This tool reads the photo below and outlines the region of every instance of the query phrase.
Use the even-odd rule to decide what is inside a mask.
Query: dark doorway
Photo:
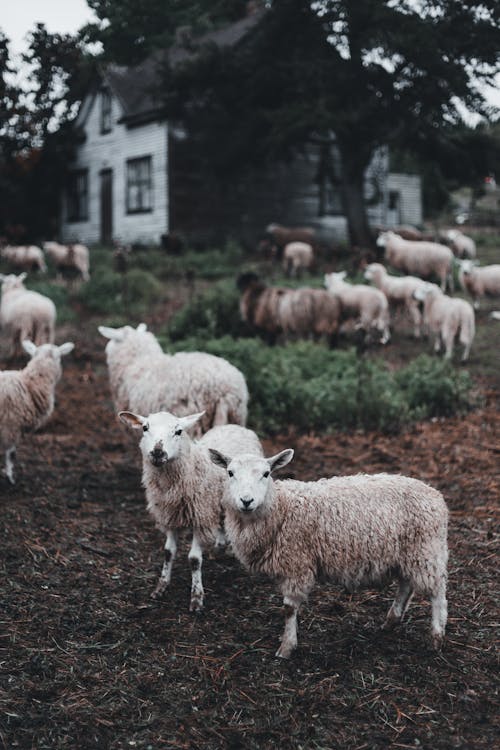
[[[113,176],[111,168],[100,171],[100,239],[102,244],[111,245],[113,233],[113,205],[112,196]]]

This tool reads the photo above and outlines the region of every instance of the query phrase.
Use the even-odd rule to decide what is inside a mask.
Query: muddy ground
[[[333,586],[319,586],[300,615],[299,650],[288,663],[273,658],[282,626],[281,602],[270,582],[248,576],[233,557],[208,555],[203,566],[207,608],[200,618],[188,613],[190,574],[181,549],[168,599],[158,604],[148,599],[162,563],[162,540],[145,512],[138,449],[123,427],[115,421],[108,390],[102,343],[89,330],[62,331],[58,340],[74,337],[78,347],[67,359],[58,389],[56,412],[46,427],[19,447],[19,482],[13,489],[0,477],[0,507],[2,538],[0,743],[6,748],[55,749],[120,748],[282,748],[382,750],[386,748],[493,748],[498,737],[498,666],[494,651],[499,619],[498,562],[498,503],[500,496],[500,420],[497,389],[491,378],[482,382],[486,406],[465,417],[419,424],[397,437],[358,433],[326,436],[280,436],[265,442],[269,452],[293,445],[297,454],[288,474],[303,479],[362,470],[400,472],[423,478],[442,490],[450,506],[449,627],[444,651],[438,656],[428,649],[429,603],[416,599],[403,626],[389,634],[379,630],[391,600],[391,590],[365,591],[352,596]]]

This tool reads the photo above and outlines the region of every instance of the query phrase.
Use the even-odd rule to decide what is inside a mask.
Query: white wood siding
[[[387,190],[398,192],[400,197],[399,202],[399,219],[394,223],[409,224],[415,226],[422,224],[423,219],[421,185],[421,180],[420,176],[400,173],[388,173]]]
[[[77,156],[72,169],[88,169],[88,222],[68,222],[66,203],[63,199],[63,212],[61,224],[61,238],[62,242],[79,241],[89,244],[100,243],[100,171],[106,169],[113,170],[113,237],[126,242],[158,243],[162,234],[168,231],[168,127],[166,122],[153,122],[131,128],[117,122],[122,115],[122,109],[116,97],[112,97],[112,130],[104,135],[100,131],[100,97],[98,93],[92,101],[86,101],[80,112],[86,121],[82,123],[86,138],[85,142],[78,147]],[[153,207],[151,212],[132,214],[126,213],[126,163],[128,159],[151,156]]]

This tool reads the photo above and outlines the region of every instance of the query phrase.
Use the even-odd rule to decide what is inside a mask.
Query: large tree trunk
[[[350,243],[354,247],[367,249],[373,247],[373,237],[369,225],[364,196],[364,177],[366,166],[356,153],[352,153],[352,146],[345,148],[341,148],[341,192],[344,210],[347,220]]]

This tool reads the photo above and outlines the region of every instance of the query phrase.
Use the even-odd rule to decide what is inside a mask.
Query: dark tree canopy
[[[330,139],[333,132],[341,158],[340,181],[352,242],[365,245],[371,240],[363,200],[363,175],[376,148],[383,145],[404,145],[422,153],[450,126],[462,121],[459,99],[472,111],[491,116],[481,91],[481,83],[491,82],[499,67],[500,33],[500,4],[495,0],[480,3],[460,0],[446,0],[439,2],[392,0],[273,0],[258,26],[237,48],[205,48],[196,59],[172,70],[164,77],[167,112],[184,120],[203,157],[220,173],[242,168],[245,164],[281,158],[300,148],[311,138]]]

